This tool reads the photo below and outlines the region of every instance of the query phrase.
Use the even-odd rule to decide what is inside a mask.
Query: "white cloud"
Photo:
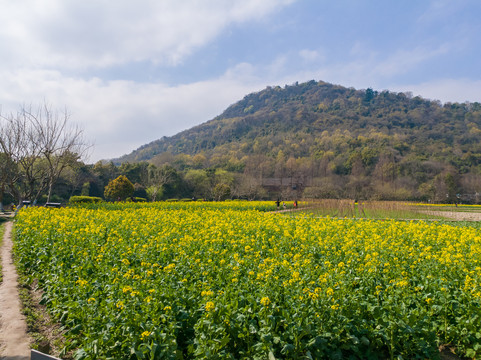
[[[394,76],[408,72],[417,66],[429,60],[448,53],[451,49],[450,44],[442,44],[436,48],[418,47],[411,49],[401,49],[374,66],[373,72],[384,77]]]
[[[295,0],[238,0],[234,1],[214,0],[203,1],[149,0],[138,2],[123,0],[113,2],[105,0],[72,2],[60,0],[46,0],[41,2],[34,0],[23,1],[2,1],[2,10],[0,14],[0,43],[2,47],[2,56],[4,60],[0,60],[0,65],[19,65],[37,67],[56,67],[60,69],[81,69],[91,67],[103,67],[115,64],[123,64],[134,61],[147,61],[172,64],[178,63],[198,48],[213,40],[230,24],[258,20],[290,3]]]
[[[72,120],[83,125],[87,137],[95,140],[96,148],[92,159],[116,157],[152,140],[175,133],[210,119],[247,93],[258,89],[257,77],[251,65],[243,63],[226,70],[223,76],[201,82],[172,86],[161,83],[140,83],[133,81],[107,81],[88,74],[91,69],[107,69],[113,65],[126,65],[141,61],[170,66],[178,64],[198,49],[212,41],[231,25],[261,20],[297,0],[201,0],[144,0],[139,2],[98,0],[94,1],[34,0],[10,1],[0,0],[2,10],[0,14],[0,45],[2,52],[0,59],[0,105],[2,112],[16,111],[23,101],[34,106],[46,101],[56,107],[66,107],[72,114]]]
[[[386,54],[370,49],[358,41],[351,49],[350,54],[351,56],[340,61],[331,59],[322,59],[312,64],[317,64],[317,68],[300,67],[297,71],[293,71],[289,74],[289,78],[295,78],[295,81],[303,81],[312,79],[321,80],[348,87],[352,86],[359,89],[370,87],[377,88],[386,89],[388,85],[394,83],[396,79],[404,78],[404,82],[410,81],[405,78],[411,72],[431,62],[435,62],[441,57],[456,48],[450,44],[442,44],[437,47],[423,47],[419,46],[411,49],[399,49],[395,52],[391,54]],[[286,56],[282,56],[283,63],[287,63],[292,62]],[[282,78],[282,68],[277,67],[277,75]]]
[[[442,79],[434,81],[417,84],[405,85],[400,86],[396,85],[392,85],[390,89],[397,91],[411,91],[415,96],[419,95],[425,98],[433,100],[439,100],[443,102],[456,102],[463,103],[467,101],[472,102],[481,102],[481,81],[477,80],[463,79]]]
[[[0,90],[2,113],[14,112],[22,105],[16,99],[28,99],[27,105],[37,106],[45,101],[61,111],[65,106],[71,114],[71,120],[83,128],[88,139],[95,142],[95,147],[90,161],[115,157],[125,154],[146,143],[162,137],[173,135],[180,131],[209,120],[218,115],[228,106],[250,93],[266,86],[255,74],[252,66],[244,63],[226,71],[224,75],[218,78],[205,81],[175,86],[170,86],[161,83],[149,84],[126,81],[104,81],[97,78],[87,79],[64,77],[60,72],[40,70],[23,71],[12,74],[6,72],[0,73],[0,78],[3,85]]]
[[[249,26],[248,22],[255,21],[260,22],[296,0],[161,0],[143,0],[139,2],[96,0],[76,1],[54,0],[28,0],[16,1],[0,0],[2,10],[0,14],[0,104],[3,112],[17,109],[21,102],[35,105],[46,101],[60,109],[65,106],[72,112],[72,119],[84,127],[87,136],[97,143],[91,161],[119,156],[162,136],[169,136],[217,116],[228,106],[253,91],[258,91],[269,85],[282,85],[314,79],[359,88],[389,89],[395,91],[411,91],[424,97],[446,101],[481,101],[475,96],[481,93],[481,82],[462,79],[448,79],[418,84],[409,78],[410,72],[455,52],[461,46],[459,41],[444,39],[428,43],[418,42],[411,47],[398,48],[390,54],[379,48],[370,48],[361,40],[353,39],[352,47],[344,52],[345,57],[331,58],[337,54],[324,43],[320,45],[318,39],[302,48],[285,44],[268,58],[257,60],[264,65],[256,65],[254,56],[248,57],[252,63],[241,62],[232,51],[227,50],[231,67],[219,70],[224,75],[202,81],[173,85],[160,82],[144,83],[123,80],[109,81],[91,75],[89,71],[95,68],[97,76],[103,73],[115,73],[115,66],[119,65],[128,72],[130,63],[138,62],[155,64],[162,68],[182,63],[199,49],[211,43],[225,31],[236,31],[235,25]],[[437,17],[447,13],[446,7],[449,2],[445,0],[438,10]],[[218,57],[225,57],[223,49],[219,49]],[[139,64],[129,74],[132,79]],[[156,78],[154,72],[143,78]]]
[[[308,49],[304,49],[300,51],[299,54],[302,59],[307,62],[312,62],[319,59],[320,57],[320,55],[318,51]]]
[[[444,21],[448,20],[460,9],[464,7],[467,1],[463,0],[458,0],[454,2],[449,0],[432,0],[426,10],[422,15],[418,17],[417,22],[420,24],[428,24],[435,23],[439,21]]]

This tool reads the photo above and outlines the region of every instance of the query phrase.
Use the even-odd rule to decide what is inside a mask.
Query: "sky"
[[[481,0],[140,0],[136,1],[118,0],[0,0],[0,111],[3,116],[17,112],[23,106],[35,107],[47,104],[61,112],[68,110],[71,122],[81,127],[87,140],[93,145],[85,161],[89,163],[119,157],[163,136],[170,136],[212,119],[249,93],[259,91],[269,86],[282,86],[314,79],[353,88],[408,92],[442,102],[481,102]]]

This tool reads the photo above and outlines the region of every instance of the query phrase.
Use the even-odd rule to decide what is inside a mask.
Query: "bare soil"
[[[1,258],[3,270],[3,281],[0,285],[0,360],[30,360],[30,344],[31,340],[27,334],[27,327],[25,318],[21,312],[21,305],[18,288],[18,276],[13,262],[12,253],[12,248],[13,244],[11,238],[12,222],[9,221],[4,224],[5,228],[1,250]]]
[[[473,212],[466,212],[446,211],[423,211],[423,213],[435,216],[441,216],[447,219],[458,221],[481,221],[481,213]]]

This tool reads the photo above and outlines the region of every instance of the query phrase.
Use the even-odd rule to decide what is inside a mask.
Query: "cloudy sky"
[[[72,121],[80,125],[94,146],[87,163],[120,156],[148,142],[171,135],[211,119],[247,94],[270,86],[290,84],[314,79],[359,89],[404,91],[445,102],[481,101],[481,1],[477,0],[150,0],[129,1],[125,0],[0,0],[0,106],[3,115],[17,111],[23,104],[36,105],[46,102],[59,110],[68,109]]]

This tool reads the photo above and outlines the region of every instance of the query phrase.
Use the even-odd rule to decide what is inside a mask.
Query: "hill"
[[[130,154],[115,160],[120,163],[146,161],[159,165],[168,163],[181,170],[192,168],[219,168],[256,177],[276,179],[303,177],[303,183],[324,192],[323,196],[336,193],[337,185],[350,186],[355,196],[366,196],[365,191],[374,186],[398,197],[419,197],[420,193],[439,196],[444,192],[451,196],[461,190],[474,195],[481,167],[481,103],[441,103],[402,93],[348,88],[323,82],[310,82],[283,87],[268,87],[262,91],[250,94],[228,108],[216,118],[171,137],[165,137],[141,147]]]

